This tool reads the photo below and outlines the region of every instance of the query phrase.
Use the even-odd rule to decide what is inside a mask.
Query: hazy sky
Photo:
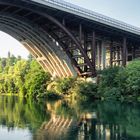
[[[7,34],[0,31],[0,57],[7,57],[8,51],[9,51],[16,56],[20,55],[24,58],[28,58],[27,57],[29,53],[22,45],[21,43],[20,43],[15,39]]]
[[[79,5],[85,8],[87,8],[94,11],[105,15],[113,18],[118,19],[127,23],[140,27],[140,0],[66,0],[64,1],[70,2],[74,4]]]
[[[83,7],[94,11],[105,15],[113,18],[118,19],[127,23],[140,27],[140,0],[65,0],[72,3]],[[23,57],[27,57],[28,53],[28,52],[21,44],[11,37],[7,36],[7,35],[0,32],[0,57],[5,56],[3,57],[7,56],[7,52],[9,51],[15,55],[20,55]]]

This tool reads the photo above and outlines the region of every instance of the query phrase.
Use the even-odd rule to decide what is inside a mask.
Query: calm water
[[[35,101],[27,100],[16,97],[11,97],[1,96],[0,99],[0,140],[10,140],[8,139],[15,140],[140,140],[140,104],[123,104],[116,102],[102,102],[86,103],[80,102],[76,103],[76,102],[71,103],[70,101],[59,101],[55,102],[41,101]]]

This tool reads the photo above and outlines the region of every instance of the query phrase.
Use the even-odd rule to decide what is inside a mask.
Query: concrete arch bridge
[[[126,66],[127,61],[131,61],[131,60],[140,56],[140,29],[136,27],[130,25],[94,12],[66,2],[61,0],[0,0],[0,30],[5,32],[12,36],[23,44],[37,60],[43,68],[43,69],[47,71],[53,76],[60,77],[81,76],[88,77],[92,77],[96,76],[96,69],[102,69],[109,66],[120,65]]]

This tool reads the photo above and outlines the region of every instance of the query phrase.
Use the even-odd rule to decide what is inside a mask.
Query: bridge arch
[[[45,70],[49,71],[51,75],[58,77],[82,76],[87,77],[96,76],[96,69],[100,70],[105,68],[109,66],[120,65],[125,66],[127,61],[139,57],[138,53],[140,49],[140,29],[107,17],[82,8],[69,4],[69,3],[57,0],[13,0],[11,3],[11,0],[0,0],[0,30],[1,30],[9,34],[18,40],[34,55],[37,60]]]
[[[5,32],[9,34],[21,42],[33,55],[41,65],[44,69],[48,71],[54,76],[54,74],[59,77],[64,77],[73,76],[73,73],[75,77],[76,73],[71,65],[69,67],[68,64],[72,64],[71,63],[69,59],[65,53],[60,47],[55,40],[40,28],[37,25],[33,24],[26,20],[22,18],[16,16],[16,17],[9,14],[1,14],[0,17],[0,29]]]
[[[90,75],[94,71],[91,60],[89,58],[85,52],[83,47],[79,40],[66,28],[64,24],[61,23],[61,22],[50,15],[41,10],[38,6],[32,5],[31,7],[30,2],[31,1],[19,1],[9,2],[9,0],[0,0],[0,7],[2,7],[2,10],[0,10],[0,30],[1,30],[9,34],[21,42],[31,53],[37,60],[45,70],[49,71],[51,75],[59,77],[65,77],[81,75],[83,72],[83,67],[79,65],[78,66],[77,58],[73,56],[73,52],[76,51],[78,52],[78,55],[80,55],[86,66],[90,71]],[[70,48],[74,49],[72,50],[68,49]]]

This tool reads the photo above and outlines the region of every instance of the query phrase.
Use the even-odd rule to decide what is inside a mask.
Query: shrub
[[[70,90],[74,85],[74,83],[75,79],[73,78],[64,78],[60,79],[57,79],[56,84],[57,82],[56,87],[56,89],[55,89],[58,94],[62,94],[64,95],[68,94],[66,95],[70,94]]]
[[[25,76],[25,87],[27,92],[27,96],[35,97],[40,93],[44,93],[42,92],[46,91],[47,82],[50,80],[50,75],[48,73],[44,72],[42,68],[40,67],[36,61],[32,61],[31,63],[30,61],[30,68],[28,72]]]
[[[116,86],[117,83],[116,82],[115,78],[120,70],[122,68],[115,66],[117,67],[110,67],[106,69],[104,69],[101,73],[101,80],[100,84],[102,84],[102,86],[108,87],[112,87]]]
[[[40,98],[51,99],[55,100],[60,99],[63,97],[61,96],[56,93],[51,91],[48,91],[44,93],[39,93],[37,96],[37,98]]]
[[[140,60],[135,60],[131,62],[124,68],[117,67],[111,68],[106,69],[101,72],[102,75],[100,79],[98,90],[99,95],[105,98],[112,98],[121,100],[123,99],[128,100],[132,100],[136,99],[140,97],[140,64]]]
[[[109,88],[107,87],[104,92],[103,95],[104,98],[108,100],[108,99],[112,99],[115,100],[113,99],[118,100],[122,100],[123,98],[121,95],[121,89],[117,88],[119,87],[115,87]]]
[[[97,94],[97,85],[90,82],[80,82],[82,83],[78,83],[76,84],[74,89],[73,90],[74,93],[76,93],[76,98],[84,100],[92,99],[99,98],[99,96]]]
[[[129,94],[135,96],[140,96],[140,60],[135,60],[131,62],[127,65],[126,69],[127,77],[126,84],[127,82],[126,86],[126,89]]]
[[[120,67],[111,67],[113,68],[109,68],[102,71],[102,75],[100,79],[98,90],[99,95],[106,99],[109,99],[122,100],[128,95],[126,87],[127,85],[127,81],[128,75],[126,71],[126,68]]]

